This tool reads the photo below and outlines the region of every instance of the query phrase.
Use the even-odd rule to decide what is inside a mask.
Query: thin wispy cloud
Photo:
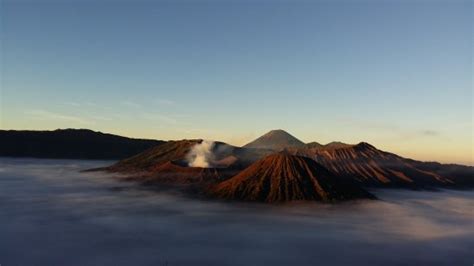
[[[178,120],[171,115],[168,115],[156,113],[142,113],[141,115],[144,119],[151,120],[159,122],[162,122],[170,124],[178,124]]]
[[[156,99],[155,102],[156,103],[160,105],[175,105],[176,103],[175,101],[168,99]]]
[[[29,110],[24,113],[28,115],[35,119],[48,120],[58,121],[69,122],[77,124],[86,125],[90,125],[95,124],[94,121],[77,116],[70,115],[53,112],[52,112],[45,110],[36,109],[32,110]]]
[[[190,118],[193,116],[189,114],[173,114],[172,116],[176,118]]]
[[[423,130],[419,133],[421,133],[421,135],[426,136],[438,136],[441,134],[437,131],[433,130]]]
[[[339,120],[344,126],[349,127],[359,128],[368,131],[374,131],[383,132],[384,134],[394,136],[398,140],[408,140],[425,137],[442,137],[441,132],[435,130],[429,129],[414,129],[407,127],[405,128],[393,123],[380,122],[376,121],[370,121],[360,120],[348,118],[344,118]]]
[[[102,105],[98,105],[97,103],[93,102],[85,102],[84,105],[93,106],[104,106]]]
[[[107,121],[109,121],[114,120],[112,118],[103,116],[94,115],[93,118],[96,120]]]
[[[81,103],[85,106],[90,107],[97,109],[111,110],[112,108],[109,106],[103,103],[89,102],[88,102]]]
[[[363,120],[359,120],[351,118],[341,118],[337,120],[339,120],[341,124],[345,125],[344,126],[361,128],[366,129],[376,130],[389,131],[395,131],[400,129],[400,127],[394,124],[392,124],[376,121]]]
[[[128,107],[136,108],[140,108],[143,107],[139,104],[135,102],[129,101],[122,101],[121,104]]]
[[[72,107],[79,107],[83,105],[77,102],[64,102],[63,105],[71,106]]]
[[[94,102],[80,102],[70,101],[67,101],[60,103],[61,105],[74,108],[80,108],[80,107],[85,109],[90,108],[97,110],[98,109],[107,110],[111,110],[111,107],[103,104],[99,104]]]
[[[434,130],[427,129],[423,130],[402,130],[394,132],[398,137],[399,139],[404,140],[410,140],[424,138],[436,138],[449,139],[440,132]]]

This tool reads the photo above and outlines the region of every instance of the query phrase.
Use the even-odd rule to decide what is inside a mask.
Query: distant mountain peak
[[[282,129],[275,129],[271,130],[264,135],[280,134],[289,134],[289,133]]]
[[[298,139],[284,130],[280,129],[276,129],[268,132],[260,137],[242,147],[249,148],[269,149],[274,150],[280,150],[291,147],[301,147],[305,145],[302,141]]]

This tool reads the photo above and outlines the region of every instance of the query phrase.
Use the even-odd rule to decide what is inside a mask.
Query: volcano
[[[395,154],[380,150],[365,142],[357,144],[349,144],[334,142],[324,145],[314,142],[305,144],[282,130],[273,130],[242,148],[215,141],[209,148],[209,165],[198,167],[190,163],[190,151],[203,142],[201,139],[170,141],[166,142],[108,167],[90,170],[102,170],[120,174],[129,179],[141,181],[181,185],[188,184],[201,187],[214,186],[211,193],[222,198],[263,201],[269,202],[307,199],[325,201],[366,197],[367,193],[358,187],[405,188],[416,189],[451,188],[474,188],[474,167],[458,165],[447,165],[431,162],[422,162],[404,158]],[[283,150],[282,154],[272,155],[276,150]]]
[[[199,144],[203,140],[180,140],[176,141],[169,141],[161,145],[153,147],[147,150],[129,158],[120,161],[115,164],[104,169],[111,172],[133,173],[138,172],[148,172],[160,165],[172,161],[184,161],[186,156],[194,145]]]
[[[103,168],[90,169],[86,171],[105,171],[113,173],[119,173],[121,177],[127,180],[134,180],[149,184],[186,185],[192,185],[203,186],[213,182],[217,182],[231,177],[269,152],[265,150],[247,149],[237,147],[221,142],[214,142],[210,151],[212,154],[212,161],[208,167],[192,167],[189,163],[189,152],[196,146],[204,141],[200,139],[169,141],[165,143],[147,150],[134,156],[120,161],[110,166]]]
[[[165,143],[147,150],[129,158],[120,161],[108,167],[97,170],[105,170],[110,172],[131,173],[155,171],[157,167],[168,162],[172,162],[178,165],[183,166],[187,164],[187,156],[191,150],[195,145],[199,144],[204,140],[198,139],[187,140],[169,141]],[[216,141],[212,146],[211,152],[213,157],[213,167],[220,168],[235,168],[242,169],[264,156],[270,153],[268,150],[250,149],[246,149],[233,146],[223,142]]]
[[[190,167],[180,162],[168,161],[168,162],[151,167],[148,171],[140,176],[135,176],[135,180],[143,181],[146,184],[157,184],[180,185],[197,185],[199,186],[218,181],[227,172],[221,171],[217,168],[212,168]]]
[[[307,157],[291,155],[284,152],[270,155],[256,162],[235,176],[227,180],[222,182],[210,189],[210,194],[217,197],[230,200],[259,201],[268,203],[301,200],[305,200],[329,202],[344,200],[364,198],[375,198],[371,194],[358,186],[346,180],[341,179],[333,174],[324,167]]]
[[[243,148],[263,149],[267,149],[271,150],[278,151],[291,147],[293,148],[300,147],[304,147],[306,143],[304,143],[295,137],[283,130],[279,129],[277,130],[272,130],[251,142],[243,146]]]

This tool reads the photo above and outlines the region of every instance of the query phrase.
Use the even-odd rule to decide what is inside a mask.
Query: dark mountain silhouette
[[[17,157],[51,158],[70,159],[119,159],[126,158],[150,148],[164,143],[165,141],[141,139],[135,139],[83,129],[59,129],[52,131],[34,131],[0,130],[0,156]]]
[[[354,145],[343,143],[344,142],[334,141],[332,142],[331,142],[323,146],[323,148],[328,149],[333,149],[344,148],[353,146]]]
[[[313,149],[335,149],[349,147],[353,146],[354,145],[344,143],[342,142],[334,141],[324,145],[317,142],[313,142],[307,143],[304,147],[300,147],[300,148]]]
[[[307,148],[321,148],[325,146],[317,142],[311,142],[309,143],[308,143],[304,146]]]
[[[336,176],[325,168],[311,159],[306,157],[290,155],[284,152],[270,155],[256,162],[235,176],[218,184],[210,190],[210,194],[217,197],[232,200],[260,201],[265,202],[280,202],[298,200],[311,200],[329,202],[343,200],[362,198],[374,198],[371,194],[354,184],[346,181]]]
[[[305,145],[304,143],[290,134],[283,130],[279,129],[277,130],[272,130],[262,136],[247,144],[243,146],[243,148],[266,149],[278,151],[282,150],[289,147],[304,147]]]

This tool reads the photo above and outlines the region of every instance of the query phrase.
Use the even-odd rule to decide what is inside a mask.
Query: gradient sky
[[[352,143],[366,141],[381,149],[416,159],[473,164],[473,43],[472,39],[473,5],[471,1],[244,1],[98,1],[80,0],[48,1],[2,0],[1,5],[1,129],[18,129],[88,128],[127,136],[163,139],[199,138],[222,140],[236,145],[244,144],[271,129],[282,128],[303,140],[325,143],[336,140]]]

